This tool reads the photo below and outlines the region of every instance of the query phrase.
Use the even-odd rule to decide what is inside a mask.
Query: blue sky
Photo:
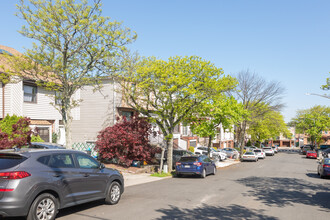
[[[130,46],[133,50],[137,50],[142,56],[154,56],[165,59],[171,56],[197,55],[212,62],[217,66],[223,68],[224,72],[231,75],[246,69],[255,72],[269,81],[279,81],[286,89],[283,100],[286,105],[282,112],[287,122],[294,117],[298,109],[305,109],[317,105],[329,105],[329,99],[316,96],[305,96],[306,93],[326,94],[320,88],[330,73],[330,1],[326,0],[307,1],[303,0],[174,0],[159,1],[155,0],[103,0],[103,15],[108,16],[115,20],[123,22],[123,26],[130,28],[138,34],[138,39]],[[14,15],[16,9],[14,0],[0,0],[0,15],[1,25],[0,44],[12,47],[24,53],[24,48],[31,48],[31,41],[23,37],[17,32],[24,22]]]

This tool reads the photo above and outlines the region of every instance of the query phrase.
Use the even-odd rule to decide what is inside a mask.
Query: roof
[[[8,53],[6,54],[17,56],[23,55],[23,54],[16,50],[10,47],[2,45],[0,45],[0,65],[3,65],[5,69],[10,69],[10,64],[9,66],[8,61],[1,56],[1,54]],[[47,81],[45,82],[50,81],[54,82],[58,84],[61,84],[61,82],[59,82],[59,80],[53,78],[52,80],[50,77],[39,77],[37,78],[32,76],[28,74],[24,74],[23,72],[23,75],[24,79],[36,80]],[[0,71],[1,73],[1,69]]]

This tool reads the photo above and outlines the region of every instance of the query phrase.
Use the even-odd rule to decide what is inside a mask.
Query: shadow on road
[[[320,177],[316,172],[314,173],[306,173],[306,177],[307,176],[311,178],[321,179],[320,178]]]
[[[157,219],[161,220],[168,219],[168,220],[173,219],[190,219],[220,219],[224,220],[249,219],[263,219],[274,220],[279,219],[262,213],[266,210],[248,209],[242,206],[237,205],[233,205],[225,207],[215,206],[211,206],[204,203],[202,207],[187,209],[180,209],[174,206],[170,206],[170,208],[166,209],[160,209],[156,211],[163,213],[165,215]]]
[[[170,208],[166,209],[160,209],[156,211],[164,214],[164,216],[156,219],[161,220],[169,220],[178,219],[182,220],[199,219],[217,219],[226,220],[249,219],[258,219],[277,220],[278,218],[262,214],[265,210],[248,209],[242,206],[236,205],[226,206],[228,207],[211,206],[204,203],[202,207],[182,209],[178,208],[174,206],[170,206]]]
[[[324,184],[317,184],[306,181],[301,179],[291,178],[281,178],[259,177],[250,177],[241,179],[237,180],[237,182],[251,188],[244,196],[252,196],[256,198],[260,201],[269,206],[282,207],[295,204],[302,204],[314,206],[318,206],[329,213],[330,209],[330,185],[325,180]]]
[[[99,201],[95,201],[87,203],[86,203],[79,205],[67,208],[61,209],[56,217],[58,217],[56,218],[62,217],[73,214],[82,216],[87,217],[88,217],[91,219],[96,219],[103,220],[103,218],[100,218],[92,216],[87,216],[83,214],[79,213],[79,212],[93,208],[98,206],[105,205],[104,200],[97,200]]]

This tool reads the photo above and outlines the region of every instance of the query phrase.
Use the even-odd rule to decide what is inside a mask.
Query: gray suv
[[[104,168],[106,167],[85,153],[73,150],[59,149],[24,149],[18,150],[11,149],[7,150],[0,150],[0,216],[27,216],[27,220],[44,219],[54,219],[59,209],[68,207],[96,200],[105,199],[106,204],[117,204],[124,190],[124,180],[122,174],[116,170]]]

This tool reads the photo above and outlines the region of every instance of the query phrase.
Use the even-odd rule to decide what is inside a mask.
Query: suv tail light
[[[200,162],[194,162],[193,164],[197,166],[201,166],[203,164]]]
[[[323,167],[326,168],[330,168],[330,165],[328,165],[324,164]]]
[[[181,162],[176,162],[176,165],[179,166],[181,165]]]
[[[23,171],[16,171],[14,172],[0,172],[0,178],[3,179],[20,179],[31,176],[31,174],[27,172]]]

